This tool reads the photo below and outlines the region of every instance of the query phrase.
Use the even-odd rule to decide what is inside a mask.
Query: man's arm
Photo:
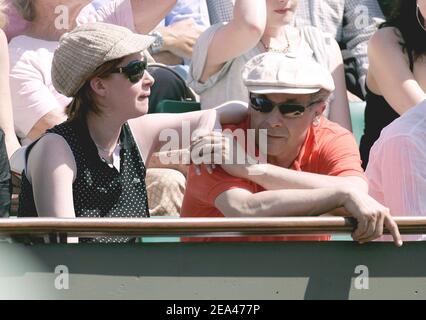
[[[147,34],[153,30],[164,18],[176,4],[176,0],[160,0],[162,1],[154,0],[131,0],[131,6],[132,4],[134,22],[137,32],[143,34]]]
[[[252,193],[244,189],[232,189],[224,192],[217,197],[214,204],[226,217],[272,217],[295,216],[313,216],[325,213],[337,207],[343,206],[344,195],[342,190],[335,188],[323,188],[308,191],[302,190],[277,190]]]
[[[368,192],[368,186],[366,181],[358,176],[332,176],[292,170],[269,164],[257,164],[243,167],[239,176],[241,178],[247,179],[261,186],[267,190],[294,189],[303,189],[330,188],[336,186],[341,186],[354,187],[366,193]],[[229,173],[227,169],[232,165],[222,166]]]
[[[221,164],[222,168],[229,174],[238,177],[249,180],[261,186],[267,190],[294,189],[301,189],[324,188],[339,186],[343,186],[354,187],[361,191],[368,192],[368,187],[367,183],[364,179],[363,171],[360,165],[361,162],[357,145],[351,133],[344,131],[345,132],[324,138],[319,148],[316,161],[321,162],[321,174],[297,171],[270,164],[253,164],[255,160],[246,161],[246,164]],[[237,153],[244,154],[238,159],[243,159],[247,156],[244,151],[234,139],[233,148],[233,158]],[[231,163],[236,163],[235,160]]]
[[[333,188],[323,188],[306,191],[307,190],[285,190],[267,191],[254,194],[244,189],[231,189],[220,194],[215,200],[215,205],[225,216],[232,217],[262,217],[305,216],[318,215],[343,206],[358,222],[357,227],[352,236],[354,240],[363,243],[373,240],[379,237],[383,234],[383,227],[386,226],[390,231],[397,246],[401,246],[402,242],[397,225],[393,220],[388,209],[384,207],[365,193],[349,188],[331,187]]]

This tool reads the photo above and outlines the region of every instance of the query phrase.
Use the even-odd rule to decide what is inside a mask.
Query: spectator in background
[[[160,24],[151,34],[157,39],[150,48],[150,52],[156,61],[168,65],[178,65],[187,64],[192,56],[193,47],[201,32],[208,28],[210,24],[205,0],[178,0],[176,5],[172,10]]]
[[[14,130],[14,125],[9,82],[9,55],[7,49],[7,41],[3,29],[6,24],[6,5],[4,1],[0,0],[0,127],[4,132],[5,136],[3,137],[7,152],[5,155],[10,158],[12,155],[20,146]]]
[[[381,131],[380,137],[372,147],[366,173],[369,180],[369,194],[382,204],[390,209],[390,213],[395,216],[405,216],[422,217],[426,216],[426,200],[425,196],[426,184],[426,100],[412,108]],[[403,236],[404,240],[426,240],[426,236],[413,236]],[[391,240],[386,235],[382,240]]]
[[[293,27],[292,24],[298,1],[294,0],[287,1],[269,0],[252,1],[248,0],[236,0],[235,5],[235,16],[228,24],[222,23],[217,24],[206,30],[199,39],[194,50],[193,58],[188,80],[189,84],[200,96],[203,109],[210,108],[225,102],[232,100],[248,101],[248,93],[241,79],[241,71],[245,64],[251,57],[267,51],[280,52],[284,55],[296,55],[300,52],[304,53],[307,58],[314,58],[329,69],[333,76],[336,87],[332,101],[325,111],[325,116],[351,131],[351,126],[342,58],[339,48],[335,40],[324,34],[321,30],[309,26],[298,29]]]
[[[383,14],[376,0],[299,0],[299,6],[296,12],[295,21],[295,26],[300,27],[308,25],[314,26],[332,35],[339,44],[343,51],[342,51],[346,69],[345,71],[347,88],[359,97],[364,98],[366,92],[364,88],[368,65],[367,49],[368,41],[377,29],[377,24],[383,20]],[[213,24],[226,21],[231,21],[233,16],[233,7],[232,0],[207,0],[211,22]]]
[[[383,128],[426,98],[425,90],[426,86],[426,27],[425,23],[426,11],[426,0],[401,0],[396,3],[392,15],[380,28],[372,38],[369,44],[368,53],[370,63],[366,85],[367,91],[365,117],[365,131],[361,140],[360,149],[364,168],[368,165],[370,149],[378,138]]]
[[[227,127],[238,137],[244,136],[244,141],[233,139],[234,159],[245,158],[236,156],[238,143],[244,143],[243,151],[245,156],[256,157],[257,148],[259,153],[266,152],[267,163],[228,161],[210,175],[204,169],[201,176],[197,176],[191,166],[181,217],[266,217],[319,215],[343,206],[358,222],[357,228],[353,234],[354,241],[367,242],[382,235],[384,224],[390,229],[396,244],[401,245],[398,229],[388,210],[368,195],[368,186],[362,169],[357,145],[352,134],[338,125],[325,119],[322,115],[334,86],[332,77],[329,71],[316,62],[302,55],[295,57],[286,57],[279,53],[269,53],[257,55],[249,61],[243,70],[243,80],[250,94],[250,108],[249,115],[240,125]],[[328,240],[329,236],[289,236],[287,237],[251,237],[244,239],[252,241],[295,240]],[[262,139],[260,130],[267,130],[266,141]],[[237,107],[243,102],[230,102],[230,106]],[[242,239],[228,238],[221,241],[237,241]],[[190,241],[199,241],[214,240],[195,238]],[[255,143],[248,138],[255,136]]]
[[[28,26],[28,21],[22,18],[18,12],[13,4],[13,0],[3,0],[3,1],[5,5],[5,14],[6,12],[8,18],[8,22],[4,30],[8,40],[9,41],[14,37],[22,34]]]
[[[0,0],[0,217],[4,217],[9,215],[11,190],[11,178],[8,157],[20,146],[14,134],[13,125],[13,121],[9,90],[8,77],[8,62],[7,41],[4,32],[2,30],[6,23],[5,6],[2,0]],[[6,140],[4,133],[6,130]]]
[[[10,80],[12,95],[12,102],[15,118],[15,130],[19,138],[26,144],[38,138],[44,131],[65,120],[64,109],[70,100],[56,92],[51,83],[50,71],[53,53],[57,46],[57,41],[61,35],[77,24],[83,24],[90,21],[102,21],[124,26],[140,33],[147,33],[155,27],[172,7],[176,1],[170,0],[160,2],[153,0],[111,0],[96,11],[89,0],[75,0],[71,1],[55,0],[13,0],[20,13],[30,23],[25,34],[14,38],[9,45],[11,63]],[[68,11],[64,17],[69,17],[69,21],[63,21],[61,25],[57,25],[61,20],[55,12],[55,7],[65,4]]]
[[[365,95],[365,82],[369,63],[368,62],[367,50],[368,42],[375,32],[379,23],[383,21],[384,17],[377,0],[299,0],[299,5],[295,20],[295,25],[299,27],[306,25],[312,25],[332,35],[340,45],[345,64],[345,68],[346,82],[348,90],[364,100]]]
[[[189,61],[192,56],[193,47],[201,32],[210,26],[206,2],[205,0],[177,0],[176,4],[173,8],[154,30],[149,34],[157,38],[151,46],[149,50],[156,62],[171,66],[177,66],[173,68],[182,76],[186,78],[188,70]],[[112,0],[97,0],[92,2],[95,8],[99,8],[107,2]]]

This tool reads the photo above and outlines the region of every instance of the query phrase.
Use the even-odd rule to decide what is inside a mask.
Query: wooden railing
[[[221,218],[171,219],[136,219],[114,218],[80,218],[70,219],[38,218],[0,219],[0,235],[33,234],[42,235],[51,234],[65,234],[69,236],[129,235],[136,236],[214,236],[233,235],[237,236],[250,235],[312,234],[337,233],[350,233],[354,228],[356,223],[352,218],[328,217],[305,217],[301,218]],[[426,234],[426,218],[410,217],[399,217],[395,218],[401,234]],[[389,232],[385,229],[385,233]]]

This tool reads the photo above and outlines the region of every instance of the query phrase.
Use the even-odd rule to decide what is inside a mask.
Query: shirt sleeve
[[[177,3],[170,13],[166,17],[165,22],[166,26],[187,19],[193,19],[195,23],[203,29],[207,29],[210,25],[209,17],[207,7],[206,1],[194,0],[178,0]]]
[[[70,100],[64,96],[59,99],[53,94],[54,89],[52,84],[46,81],[46,75],[41,71],[46,69],[41,65],[39,65],[36,59],[32,59],[29,55],[24,53],[20,56],[15,64],[11,64],[11,69],[9,78],[10,82],[11,94],[15,126],[15,130],[20,138],[26,137],[35,124],[44,116],[51,111],[58,108],[62,110]],[[11,52],[11,63],[16,54],[15,52]]]
[[[202,167],[201,176],[197,176],[194,172],[193,167],[191,167],[191,171],[189,177],[187,192],[193,197],[207,205],[214,207],[216,198],[225,191],[233,189],[244,189],[250,192],[254,192],[254,184],[244,179],[234,177],[226,173],[222,168],[218,167],[214,170],[213,174],[210,174]]]
[[[348,130],[343,130],[337,134],[328,135],[323,144],[322,148],[320,148],[319,162],[319,173],[334,176],[357,176],[362,178],[367,181],[363,170],[361,166],[361,161],[358,147],[354,137]]]
[[[400,136],[389,139],[385,142],[381,148],[379,157],[375,156],[378,160],[381,179],[380,184],[382,190],[384,201],[384,205],[388,207],[394,216],[422,216],[426,215],[426,198],[423,196],[426,189],[426,151],[424,148],[424,141],[422,142],[418,139],[411,136]]]

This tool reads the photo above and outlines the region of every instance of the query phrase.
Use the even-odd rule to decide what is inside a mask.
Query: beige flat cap
[[[278,93],[297,94],[308,94],[315,93],[323,89],[332,92],[335,88],[333,79],[329,71],[311,58],[289,56],[282,53],[268,52],[254,57],[246,63],[242,73],[243,80],[249,91],[258,94]]]
[[[56,90],[62,94],[69,97],[73,97],[88,79],[87,78],[100,66],[106,62],[124,57],[128,55],[146,50],[152,43],[155,39],[154,37],[136,34],[124,27],[105,23],[97,22],[85,24],[76,28],[70,32],[65,34],[61,37],[59,45],[54,54],[51,73],[52,77],[52,82]]]

